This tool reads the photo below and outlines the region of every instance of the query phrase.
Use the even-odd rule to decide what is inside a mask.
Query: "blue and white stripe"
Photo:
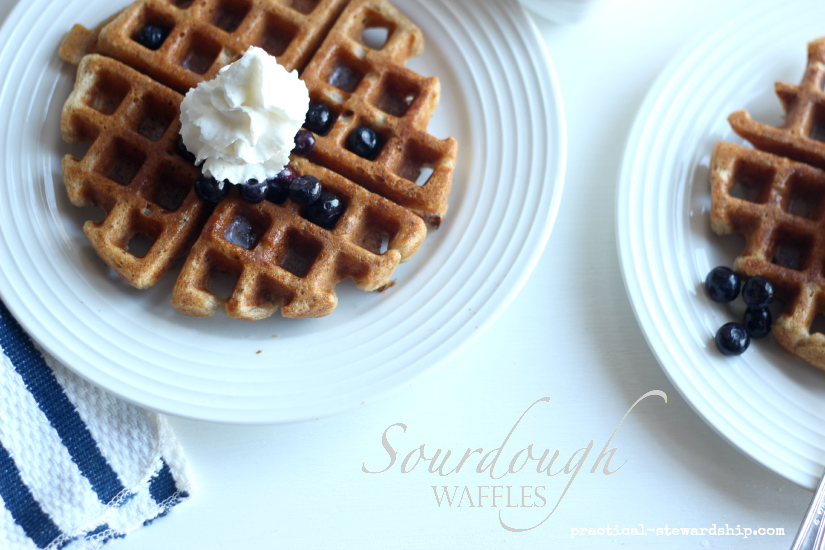
[[[165,418],[130,405],[92,386],[40,352],[0,301],[0,549],[68,548],[73,549],[97,548],[162,515],[193,492],[190,472]]]

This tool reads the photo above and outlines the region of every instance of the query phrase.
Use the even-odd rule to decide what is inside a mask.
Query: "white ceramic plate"
[[[57,58],[57,44],[75,21],[90,27],[129,2],[125,0],[37,0],[19,3],[0,32],[0,122],[3,183],[0,187],[0,296],[32,336],[59,360],[93,382],[136,403],[168,413],[206,420],[249,423],[282,422],[319,417],[350,408],[414,380],[460,351],[494,321],[523,285],[547,241],[560,202],[565,160],[565,132],[561,98],[552,65],[535,27],[515,1],[406,0],[398,5],[426,33],[426,54],[410,63],[413,70],[442,79],[442,100],[429,129],[438,137],[454,136],[460,145],[449,216],[439,230],[431,232],[418,254],[395,272],[396,286],[381,294],[359,292],[349,280],[338,287],[339,308],[328,318],[308,320],[271,319],[252,323],[233,321],[220,314],[207,320],[184,317],[169,304],[175,272],[148,291],[136,291],[124,283],[96,257],[80,228],[89,211],[74,208],[67,199],[59,162],[69,148],[60,141],[59,112],[73,85],[73,71]]]
[[[818,0],[795,1],[793,11],[781,0],[758,3],[724,27],[686,47],[666,68],[645,99],[628,139],[617,196],[617,234],[624,279],[640,326],[667,375],[699,414],[724,437],[749,456],[793,482],[813,489],[825,465],[825,374],[784,353],[771,337],[753,342],[747,353],[735,358],[722,357],[712,342],[716,331],[725,322],[741,319],[742,309],[713,303],[705,294],[702,281],[717,264],[730,266],[745,245],[742,236],[717,237],[709,228],[710,195],[708,177],[711,150],[718,139],[743,144],[727,124],[726,117],[736,109],[748,109],[756,119],[776,126],[782,123],[783,111],[774,91],[774,81],[800,82],[806,62],[806,42],[825,34],[825,4]]]

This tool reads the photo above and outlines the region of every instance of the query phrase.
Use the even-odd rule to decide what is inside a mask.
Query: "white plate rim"
[[[646,341],[664,372],[694,411],[718,434],[745,455],[788,480],[808,489],[816,488],[824,463],[804,460],[766,447],[766,441],[745,434],[740,419],[725,416],[723,405],[693,378],[694,373],[681,362],[685,359],[668,346],[657,325],[660,315],[654,316],[653,311],[665,311],[661,305],[653,305],[640,281],[639,270],[648,268],[639,248],[650,242],[643,237],[634,237],[633,233],[643,225],[644,220],[632,218],[631,209],[639,210],[644,195],[635,188],[643,188],[645,183],[639,181],[635,173],[648,165],[638,157],[649,132],[655,132],[661,119],[651,120],[653,113],[670,92],[671,100],[675,92],[670,87],[683,82],[676,82],[678,73],[690,65],[691,57],[701,48],[715,44],[735,29],[741,29],[759,15],[780,9],[774,0],[762,0],[723,24],[715,23],[695,35],[665,66],[646,95],[639,109],[627,138],[620,168],[616,196],[616,239],[623,279],[632,309]],[[644,272],[642,276],[662,282],[649,272]],[[794,53],[804,58],[804,50]],[[805,13],[804,7],[797,13]],[[810,41],[817,36],[808,36]]]

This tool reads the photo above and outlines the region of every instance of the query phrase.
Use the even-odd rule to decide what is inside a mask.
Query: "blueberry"
[[[379,137],[373,129],[365,127],[358,127],[349,136],[347,140],[347,148],[357,155],[370,160],[375,160],[380,152],[381,146]]]
[[[748,280],[744,285],[742,291],[742,295],[745,302],[750,308],[763,308],[768,306],[774,299],[774,289],[772,283],[764,277],[757,276]]]
[[[300,129],[295,136],[295,146],[293,150],[297,155],[306,156],[313,152],[316,146],[316,141],[314,135],[306,129]]]
[[[308,207],[304,215],[307,220],[326,229],[332,229],[338,221],[345,210],[345,204],[334,194],[327,191],[323,191],[318,200]]]
[[[289,195],[289,184],[295,179],[297,175],[291,167],[287,166],[274,177],[267,180],[268,186],[267,200],[276,204],[281,204],[286,201]]]
[[[246,202],[250,204],[256,204],[264,201],[268,192],[268,181],[260,182],[254,179],[250,179],[245,185],[241,185],[239,190],[241,198]]]
[[[315,177],[311,175],[304,175],[293,179],[289,186],[289,197],[296,203],[302,205],[309,205],[318,200],[321,194],[321,185],[319,180]]]
[[[327,134],[333,122],[333,116],[331,111],[327,105],[320,103],[310,103],[306,117],[304,127],[314,133],[322,136]]]
[[[750,343],[750,338],[744,326],[738,323],[731,322],[722,326],[716,333],[715,340],[717,347],[721,353],[728,356],[739,355],[747,349]]]
[[[714,301],[724,303],[733,301],[738,295],[740,291],[740,279],[738,275],[730,269],[726,267],[721,266],[713,269],[707,276],[705,283],[706,289],[710,298]]]
[[[196,156],[187,149],[184,143],[181,135],[178,135],[177,140],[176,138],[175,146],[177,153],[187,161],[194,164],[196,160]]]
[[[197,196],[205,202],[215,204],[221,201],[228,195],[231,184],[227,181],[219,182],[214,178],[202,174],[195,180],[194,187]]]
[[[750,337],[758,339],[766,336],[771,332],[772,318],[772,314],[768,308],[748,308],[744,315],[744,325]]]
[[[153,24],[147,24],[139,30],[137,37],[137,42],[150,50],[158,50],[165,40],[168,34],[169,30],[159,25]]]

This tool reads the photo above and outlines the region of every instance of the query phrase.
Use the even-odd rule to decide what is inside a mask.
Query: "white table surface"
[[[615,242],[614,192],[625,139],[638,107],[657,74],[690,35],[705,27],[721,25],[752,0],[605,0],[588,21],[566,27],[535,18],[554,63],[564,98],[568,132],[567,174],[559,216],[548,245],[530,280],[501,318],[466,351],[413,386],[351,412],[314,422],[270,427],[237,427],[171,419],[192,464],[200,490],[196,497],[161,520],[111,545],[117,549],[427,548],[788,548],[812,495],[746,458],[722,439],[694,413],[661,371],[635,320],[622,283]],[[520,534],[503,529],[498,518],[519,527],[531,527],[549,515],[572,476],[562,473],[553,477],[526,470],[497,481],[475,471],[476,458],[457,474],[444,477],[429,473],[423,463],[404,475],[399,465],[407,453],[424,444],[428,458],[439,448],[461,455],[469,448],[496,449],[528,406],[541,397],[552,398],[535,406],[517,429],[498,463],[506,469],[515,451],[533,443],[536,453],[561,451],[553,472],[593,439],[595,447],[556,510],[541,526]],[[521,499],[520,486],[540,487],[548,505],[539,509],[506,508],[502,498],[493,509],[489,495],[478,507],[478,486],[512,486],[511,504]],[[666,392],[669,401],[650,396],[634,409],[611,442],[618,449],[610,469],[626,462],[615,474],[590,473],[591,465],[629,407],[650,389]],[[647,529],[710,528],[714,526],[784,529],[785,536],[658,535]],[[431,486],[469,487],[476,507],[438,505]],[[385,428],[403,422],[408,429],[392,428],[388,437],[399,456],[393,468],[381,474],[364,474],[361,466],[381,471],[390,461],[381,441]],[[611,534],[571,536],[572,529],[609,527]],[[611,531],[641,526],[647,536],[618,536]],[[0,0],[1,21],[17,0]]]

